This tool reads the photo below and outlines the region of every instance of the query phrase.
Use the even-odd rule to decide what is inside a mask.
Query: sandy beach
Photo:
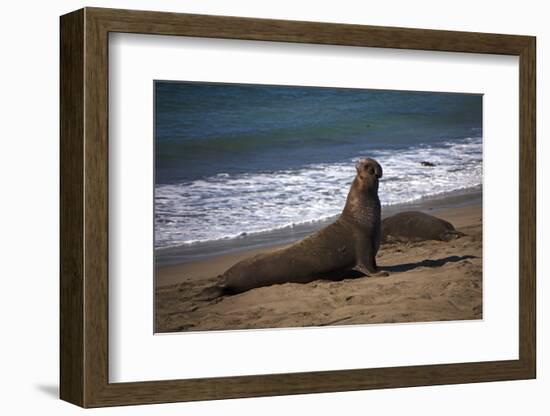
[[[351,271],[340,281],[317,280],[307,284],[290,283],[259,288],[233,296],[222,297],[211,301],[199,301],[196,296],[205,288],[213,284],[215,277],[240,260],[253,254],[277,248],[281,245],[222,255],[213,258],[157,268],[156,273],[155,315],[156,332],[251,329],[338,325],[482,319],[482,211],[480,203],[463,206],[439,210],[429,213],[450,222],[466,236],[449,242],[435,241],[383,244],[377,256],[378,266],[391,274],[387,277],[365,277]]]

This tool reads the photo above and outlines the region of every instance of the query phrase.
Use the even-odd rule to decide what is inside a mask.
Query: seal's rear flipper
[[[225,283],[225,275],[218,275],[212,285],[203,289],[197,296],[196,300],[207,301],[211,301],[220,298],[224,296],[228,296],[237,294],[229,288]]]
[[[223,296],[224,294],[224,290],[221,286],[215,285],[217,286],[211,286],[204,289],[197,295],[197,300],[204,301],[210,301],[218,298]]]

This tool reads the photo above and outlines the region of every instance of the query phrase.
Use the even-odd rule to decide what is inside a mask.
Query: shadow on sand
[[[428,259],[419,262],[402,264],[390,266],[384,266],[380,269],[390,272],[404,272],[412,270],[421,267],[428,267],[432,268],[436,267],[440,267],[448,263],[455,263],[464,260],[470,259],[477,258],[476,256],[468,255],[464,256],[450,256],[443,258],[435,260]]]
[[[468,255],[464,256],[450,256],[436,260],[428,259],[418,262],[386,266],[380,266],[380,269],[392,273],[401,272],[405,272],[422,267],[429,267],[431,268],[440,267],[448,263],[455,263],[464,260],[478,258],[475,256]],[[346,279],[362,278],[365,275],[359,271],[351,270],[345,271],[336,271],[322,276],[321,279],[335,281],[340,281]]]

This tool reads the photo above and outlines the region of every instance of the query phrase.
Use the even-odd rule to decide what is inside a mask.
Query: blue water
[[[364,156],[375,157],[385,168],[379,191],[382,205],[397,204],[481,185],[482,174],[482,95],[464,94],[230,84],[167,82],[156,81],[155,89],[155,247],[162,248],[232,238],[325,219],[340,212],[354,175],[354,161]],[[435,167],[422,166],[421,161],[433,162]]]

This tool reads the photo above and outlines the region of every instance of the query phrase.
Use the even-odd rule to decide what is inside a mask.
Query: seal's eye
[[[371,166],[369,166],[368,169],[369,174],[371,174],[371,175],[375,173],[374,168]]]

